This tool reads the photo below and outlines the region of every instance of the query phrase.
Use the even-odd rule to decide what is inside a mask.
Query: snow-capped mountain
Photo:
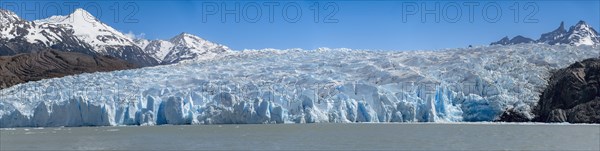
[[[0,10],[0,23],[3,25],[8,25],[6,24],[16,22],[22,20],[13,12],[1,9]]]
[[[595,30],[590,26],[583,21],[579,21],[575,26],[570,27],[569,31],[566,34],[566,35],[560,38],[558,43],[574,45],[578,46],[581,45],[595,45],[600,44],[600,38],[596,30]]]
[[[28,53],[50,48],[62,51],[77,52],[93,55],[106,55],[116,57],[138,65],[145,66],[156,65],[157,61],[147,55],[138,47],[128,37],[96,19],[89,13],[82,9],[76,9],[72,14],[65,16],[55,16],[45,19],[33,21],[28,21],[20,19],[17,15],[7,10],[1,10],[2,14],[1,19],[5,26],[0,29],[2,36],[0,39],[0,55],[12,55],[20,53]]]
[[[3,26],[0,26],[0,55],[13,55],[21,53],[26,53],[38,51],[50,47],[60,49],[66,51],[76,51],[88,54],[93,53],[89,51],[89,45],[83,44],[77,39],[71,36],[72,31],[68,29],[62,28],[55,25],[45,24],[39,24],[21,19],[17,15],[10,11],[0,9],[0,20]]]
[[[101,22],[88,12],[82,9],[76,9],[73,13],[67,16],[53,16],[49,18],[40,20],[33,21],[37,24],[50,24],[59,26],[73,31],[73,35],[80,39],[84,42],[94,47],[93,50],[99,53],[108,53],[111,47],[126,46],[136,46],[131,39],[122,33],[107,25]]]
[[[77,52],[93,55],[107,55],[116,57],[143,66],[148,66],[162,64],[171,64],[186,60],[200,60],[215,57],[222,53],[231,52],[228,47],[211,42],[190,34],[183,33],[168,40],[159,40],[133,39],[97,19],[91,14],[83,9],[77,9],[71,14],[64,16],[54,16],[44,19],[32,21],[27,21],[20,18],[14,13],[10,11],[0,9],[0,21],[4,26],[0,26],[0,55],[12,55],[33,52],[50,48],[62,51]]]
[[[208,41],[197,36],[186,33],[182,33],[167,41],[163,40],[154,40],[150,41],[142,39],[136,40],[139,46],[143,48],[146,53],[150,55],[157,60],[162,64],[170,64],[179,62],[187,60],[201,60],[208,59],[224,54],[231,52],[229,48],[225,46]]]
[[[162,62],[162,61],[170,51],[172,47],[173,49],[173,45],[171,42],[163,40],[154,40],[150,41],[146,40],[138,40],[140,41],[138,45],[139,46],[143,48],[144,48],[145,53],[146,53],[152,56],[155,60],[159,61],[159,63]]]
[[[542,34],[540,38],[537,40],[535,42],[540,43],[551,44],[549,45],[563,44],[579,46],[580,45],[600,45],[600,37],[597,32],[597,31],[583,21],[579,21],[576,25],[570,27],[568,31],[565,28],[563,21],[558,28],[553,31],[546,33]],[[508,37],[504,37],[504,38],[496,42],[491,43],[491,45],[509,45],[534,42],[529,38],[518,36],[512,39],[508,39]]]

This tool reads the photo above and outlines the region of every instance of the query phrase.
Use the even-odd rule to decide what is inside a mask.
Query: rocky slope
[[[534,121],[543,122],[559,122],[582,123],[600,123],[600,58],[594,58],[592,59],[587,59],[583,61],[575,63],[566,68],[560,70],[553,74],[549,82],[549,85],[542,94],[538,103],[534,111],[535,116]]]
[[[0,56],[0,89],[6,88],[17,84],[49,78],[61,77],[69,75],[102,71],[111,71],[135,68],[136,66],[114,57],[106,56],[94,56],[81,53],[50,50],[42,50],[37,52],[22,54],[11,56]]]

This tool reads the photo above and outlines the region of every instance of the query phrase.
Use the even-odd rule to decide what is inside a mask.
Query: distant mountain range
[[[44,19],[29,21],[22,19],[12,11],[0,9],[0,23],[4,26],[0,26],[0,56],[6,56],[41,51],[50,49],[68,52],[75,52],[90,55],[111,56],[142,67],[176,63],[188,60],[201,60],[221,56],[233,52],[226,46],[217,44],[187,33],[182,33],[168,40],[158,40],[136,39],[128,36],[100,21],[83,9],[77,9],[71,14],[64,16],[54,16]],[[508,45],[526,43],[544,43],[552,45],[559,44],[578,45],[600,45],[600,38],[595,30],[584,22],[580,22],[566,30],[563,22],[556,30],[544,34],[537,40],[521,36],[511,38],[505,37],[490,45]]]
[[[6,10],[0,9],[0,22],[3,26],[0,27],[0,56],[14,55],[22,53],[30,53],[50,49],[71,52],[76,52],[91,55],[105,55],[115,57],[140,66],[151,66],[163,64],[171,64],[187,60],[204,59],[217,56],[223,53],[227,53],[231,51],[228,47],[208,41],[190,34],[183,33],[167,41],[159,40],[133,39],[105,24],[101,22],[88,12],[82,9],[76,9],[73,13],[66,16],[54,16],[44,19],[32,21],[27,21],[20,18],[13,12]]]
[[[560,26],[556,29],[554,31],[543,34],[541,36],[538,40],[536,40],[518,35],[511,39],[505,37],[500,40],[496,42],[491,43],[490,45],[509,45],[525,43],[543,43],[552,45],[561,44],[576,45],[574,46],[585,45],[600,45],[600,38],[597,31],[583,21],[579,21],[576,25],[570,27],[568,31],[564,28],[564,22],[561,22]]]

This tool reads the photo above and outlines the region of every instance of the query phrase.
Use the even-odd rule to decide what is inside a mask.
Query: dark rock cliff
[[[11,56],[0,56],[0,89],[9,87],[21,83],[40,80],[50,78],[60,77],[84,73],[119,70],[135,68],[136,66],[118,58],[107,56],[96,56],[80,53],[49,50],[44,50],[38,52],[28,53]]]
[[[591,59],[587,59],[583,61],[575,63],[566,68],[559,70],[552,75],[548,86],[542,94],[538,103],[534,110],[535,117],[532,121],[543,122],[559,122],[582,123],[600,123],[600,58],[595,58]]]

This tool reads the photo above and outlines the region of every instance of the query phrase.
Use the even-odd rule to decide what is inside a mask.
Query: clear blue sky
[[[319,47],[385,50],[427,50],[463,47],[470,45],[486,45],[503,37],[521,35],[535,39],[539,38],[540,34],[554,30],[562,20],[568,28],[581,19],[597,29],[600,29],[600,4],[598,0],[580,1],[534,1],[530,3],[523,1],[433,1],[419,2],[401,1],[364,1],[360,0],[344,1],[246,1],[187,1],[183,0],[167,1],[124,1],[96,1],[92,0],[80,1],[27,1],[1,0],[0,7],[14,11],[21,16],[29,20],[43,18],[56,14],[61,15],[69,14],[72,10],[69,6],[76,5],[87,10],[104,22],[125,33],[131,32],[149,39],[168,39],[182,32],[194,34],[211,41],[223,44],[237,50],[244,49],[278,48],[278,49],[293,48],[315,49]],[[302,15],[297,19],[297,7]],[[235,14],[240,15],[238,23]],[[225,23],[220,19],[225,15]],[[437,23],[435,13],[440,19]],[[499,11],[501,16],[496,18]],[[319,15],[315,16],[316,9]]]

